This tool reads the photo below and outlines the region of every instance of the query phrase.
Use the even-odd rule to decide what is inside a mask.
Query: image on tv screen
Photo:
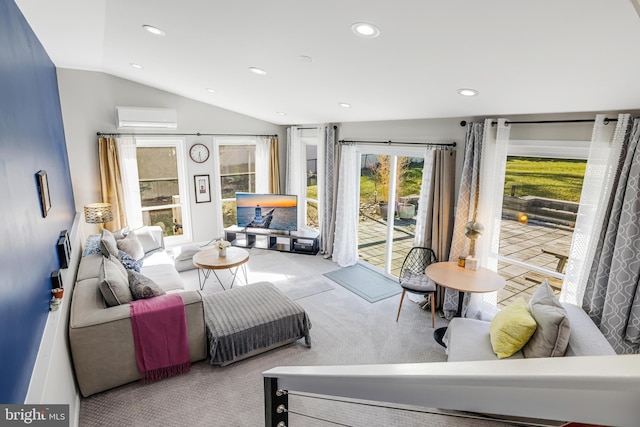
[[[297,231],[297,196],[293,195],[265,194],[245,193],[236,193],[237,221],[239,227],[271,229],[272,230],[293,231]]]

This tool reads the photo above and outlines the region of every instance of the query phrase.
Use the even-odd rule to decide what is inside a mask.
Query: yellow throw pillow
[[[490,337],[493,350],[497,355],[499,359],[509,357],[521,349],[529,340],[535,331],[537,326],[535,319],[532,317],[527,304],[523,298],[519,298],[496,314],[490,325]]]

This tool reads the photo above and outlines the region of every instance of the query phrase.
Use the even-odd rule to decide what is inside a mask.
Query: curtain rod
[[[113,133],[97,132],[97,136],[110,136],[114,137],[123,136],[244,136],[267,137],[278,137],[278,135],[272,135],[250,134],[235,134],[213,133]]]
[[[384,141],[371,141],[361,140],[357,141],[353,140],[339,140],[338,142],[341,144],[348,144],[352,143],[359,144],[357,143],[372,144],[385,144],[390,145],[394,144],[411,145],[415,146],[416,145],[441,146],[445,146],[456,147],[457,143],[456,142],[448,143],[440,143],[418,142],[408,142],[390,141],[392,140]]]
[[[575,119],[571,120],[551,120],[529,121],[506,121],[505,124],[543,124],[566,123],[591,123],[595,122],[595,119]],[[604,118],[604,124],[608,124],[610,122],[616,122],[619,120],[616,118]],[[468,122],[462,120],[459,125],[463,127],[466,126]],[[497,122],[491,122],[492,126],[497,124]]]

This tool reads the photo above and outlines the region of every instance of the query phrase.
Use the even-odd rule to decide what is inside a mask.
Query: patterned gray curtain
[[[480,169],[484,127],[484,123],[468,123],[466,131],[464,161],[457,204],[451,249],[448,260],[457,262],[459,256],[468,256],[470,239],[466,238],[464,234],[464,225],[473,218],[473,214],[477,209],[479,191]],[[443,309],[446,319],[454,318],[458,308],[458,292],[447,288],[445,292]]]
[[[336,199],[338,176],[338,170],[337,166],[339,161],[339,150],[336,150],[336,126],[329,125],[325,127],[325,139],[323,147],[324,153],[324,176],[322,202],[321,206],[322,212],[322,223],[320,229],[320,251],[327,258],[332,257],[335,228]]]
[[[587,282],[582,306],[606,337],[618,354],[633,353],[640,353],[640,221],[640,118],[632,119],[623,143],[619,164],[609,204],[609,211],[606,215]]]

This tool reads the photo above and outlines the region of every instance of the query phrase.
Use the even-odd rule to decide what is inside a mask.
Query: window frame
[[[507,156],[505,162],[511,157],[526,157],[539,158],[581,160],[588,160],[590,141],[571,141],[571,144],[567,144],[567,141],[547,140],[518,140],[514,139],[509,141],[507,148]],[[531,264],[497,253],[497,261],[510,264],[552,277],[563,280],[566,274]],[[498,190],[504,192],[504,186]]]
[[[256,180],[256,163],[258,160],[256,155],[257,143],[257,138],[239,137],[241,138],[215,138],[213,142],[213,148],[214,150],[213,157],[215,161],[214,165],[215,183],[220,202],[216,207],[216,214],[219,219],[219,223],[221,227],[221,234],[225,227],[223,215],[223,204],[227,202],[235,202],[237,198],[222,198],[222,180],[220,150],[220,146],[253,146],[254,150],[254,172],[238,173],[232,175],[247,175],[254,174],[254,187],[253,191],[247,189],[247,192],[255,192]]]
[[[182,226],[183,234],[174,236],[164,236],[166,245],[172,246],[186,243],[192,241],[192,232],[190,220],[191,216],[190,211],[191,200],[189,196],[189,187],[186,158],[186,142],[185,138],[175,137],[136,137],[135,141],[136,145],[136,150],[139,148],[174,148],[176,151],[176,161],[178,184],[180,203],[176,204],[175,203],[164,205],[149,207],[145,207],[141,206],[141,213],[154,210],[168,209],[178,207],[181,209],[182,219]],[[138,175],[138,186],[141,180]]]
[[[324,162],[322,146],[322,133],[323,127],[316,127],[314,128],[305,128],[299,130],[300,141],[302,145],[300,156],[302,157],[299,161],[305,164],[304,174],[300,177],[303,181],[301,186],[302,190],[298,202],[298,209],[303,209],[300,216],[303,220],[302,227],[310,230],[319,231],[322,225],[322,205],[321,201],[323,192],[322,179],[324,175]],[[316,153],[317,199],[307,197],[307,146],[316,146]],[[316,204],[318,212],[318,228],[314,228],[307,223],[307,210],[309,202]]]

